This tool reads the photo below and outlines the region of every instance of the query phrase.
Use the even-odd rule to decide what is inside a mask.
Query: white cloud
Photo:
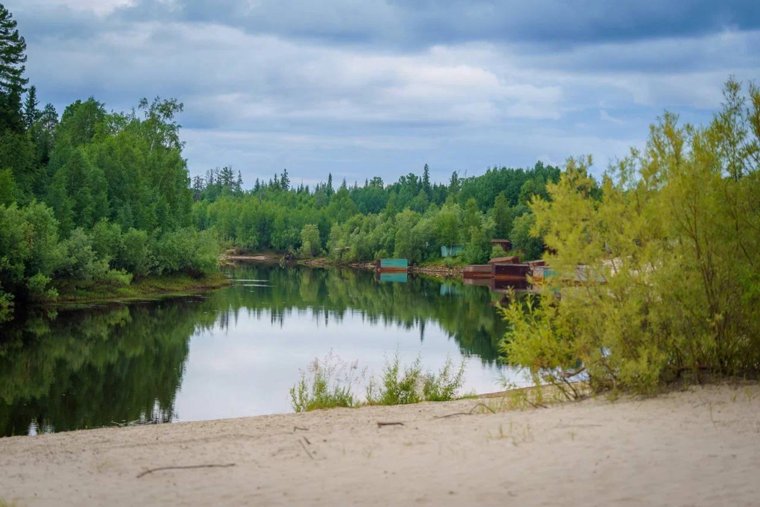
[[[109,15],[119,8],[128,7],[134,5],[135,0],[27,0],[26,8],[32,7],[34,9],[45,9],[63,7],[75,11],[79,11],[90,12],[102,17]]]

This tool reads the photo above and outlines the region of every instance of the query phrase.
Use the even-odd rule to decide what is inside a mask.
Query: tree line
[[[358,262],[393,256],[406,258],[415,263],[441,259],[441,246],[460,246],[464,249],[461,261],[471,263],[486,262],[492,255],[491,238],[512,238],[515,254],[537,259],[543,251],[543,240],[529,234],[533,221],[529,203],[532,198],[546,195],[546,185],[559,179],[560,172],[558,168],[538,162],[531,169],[493,168],[478,176],[461,178],[454,171],[448,184],[430,182],[430,168],[426,164],[421,175],[410,173],[387,185],[379,176],[349,185],[345,180],[336,188],[331,177],[313,187],[292,184],[287,170],[264,182],[257,180],[250,190],[243,190],[241,176],[228,167],[209,171],[205,177],[196,177],[193,181],[194,204],[192,212],[194,224],[199,230],[213,230],[223,244],[249,251],[272,250],[308,257],[324,255],[337,262]]]

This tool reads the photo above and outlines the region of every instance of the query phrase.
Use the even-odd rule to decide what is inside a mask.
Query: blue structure
[[[441,246],[441,257],[445,258],[448,257],[453,257],[461,255],[464,251],[464,247],[460,245],[456,245],[452,246]]]

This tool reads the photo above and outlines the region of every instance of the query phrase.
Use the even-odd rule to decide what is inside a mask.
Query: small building
[[[378,260],[376,264],[376,270],[379,272],[399,272],[406,273],[408,270],[408,259],[400,259],[388,258]]]
[[[452,246],[441,246],[441,257],[445,258],[448,257],[455,257],[461,255],[464,251],[464,247],[461,245],[456,245]]]

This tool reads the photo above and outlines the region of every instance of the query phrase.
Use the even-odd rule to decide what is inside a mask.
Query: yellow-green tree
[[[531,206],[536,220],[533,233],[542,234],[550,252],[545,257],[556,273],[538,300],[526,306],[516,301],[505,312],[512,325],[504,349],[510,361],[529,368],[536,380],[564,384],[581,372],[595,389],[622,388],[645,392],[679,378],[699,379],[706,375],[756,375],[760,370],[760,213],[760,173],[757,166],[760,149],[760,91],[751,84],[745,97],[738,82],[731,80],[725,86],[723,108],[707,127],[679,126],[676,115],[666,114],[652,127],[645,151],[634,151],[604,174],[601,197],[594,194],[594,181],[589,175],[590,159],[570,159],[559,183],[547,185],[550,200],[534,199]]]

